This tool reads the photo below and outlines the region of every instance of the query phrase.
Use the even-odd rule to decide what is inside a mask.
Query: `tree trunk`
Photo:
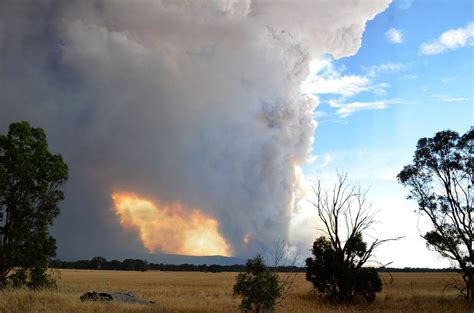
[[[465,282],[466,286],[466,292],[465,296],[467,301],[472,302],[474,302],[474,273],[468,269],[468,271],[463,274],[463,278]]]
[[[0,289],[5,287],[6,285],[6,278],[10,270],[8,267],[7,260],[6,256],[2,253],[0,256]]]
[[[468,278],[467,285],[467,300],[471,302],[472,303],[474,303],[474,278],[472,273],[471,272]]]

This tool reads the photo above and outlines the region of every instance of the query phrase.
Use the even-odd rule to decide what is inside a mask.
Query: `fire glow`
[[[179,202],[176,202],[165,205],[156,203],[132,193],[122,192],[112,194],[112,198],[114,202],[115,212],[120,219],[121,226],[127,229],[133,229],[137,230],[145,248],[152,253],[160,251],[166,253],[201,256],[204,255],[219,255],[228,256],[232,253],[230,247],[219,232],[219,222],[215,219],[196,208],[188,208],[184,206]]]
[[[244,235],[242,239],[242,241],[245,247],[248,247],[249,244],[251,239],[251,235],[252,234],[248,233]]]

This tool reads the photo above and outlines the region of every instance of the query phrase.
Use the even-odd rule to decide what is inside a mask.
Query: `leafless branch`
[[[279,280],[279,284],[281,289],[281,295],[279,299],[276,303],[277,305],[282,303],[290,294],[294,285],[297,276],[297,272],[294,272],[294,268],[298,265],[299,258],[297,254],[291,255],[289,245],[284,241],[278,238],[274,243],[273,250],[271,254],[274,271],[277,276]],[[278,267],[288,267],[290,271],[283,273],[277,273]]]

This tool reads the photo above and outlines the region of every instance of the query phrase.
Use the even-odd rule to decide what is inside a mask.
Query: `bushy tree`
[[[382,283],[375,268],[363,267],[371,257],[374,250],[381,244],[391,239],[381,240],[377,239],[368,245],[363,239],[363,233],[368,230],[374,222],[374,218],[370,211],[370,206],[367,202],[366,193],[357,185],[347,183],[347,174],[338,174],[338,180],[331,191],[323,190],[321,181],[318,181],[315,191],[316,200],[312,203],[317,209],[319,218],[324,226],[321,231],[325,234],[315,240],[312,249],[312,256],[306,260],[307,269],[305,278],[312,283],[316,291],[334,303],[351,303],[359,297],[371,302],[375,299],[376,293],[381,291]]]
[[[103,269],[103,267],[107,264],[107,260],[103,257],[99,256],[95,256],[97,257],[94,257],[90,260],[91,268],[99,270]]]
[[[474,239],[473,208],[474,152],[474,131],[472,127],[467,133],[461,136],[456,132],[447,130],[436,133],[433,138],[422,138],[418,141],[412,164],[405,166],[397,177],[400,183],[411,190],[408,198],[417,201],[419,213],[428,216],[432,229],[421,236],[426,240],[428,246],[433,248],[444,257],[458,265],[465,283],[464,288],[458,288],[470,302],[474,302],[474,260],[473,243]]]
[[[242,312],[254,312],[258,313],[269,312],[273,312],[277,301],[283,292],[276,272],[270,270],[265,264],[262,255],[258,255],[253,259],[249,259],[246,263],[245,272],[237,275],[234,287],[234,294],[242,297],[240,308]]]
[[[0,224],[0,286],[6,286],[9,282],[16,286],[27,285],[34,288],[48,285],[51,281],[46,273],[49,258],[55,256],[56,242],[54,238],[49,235],[48,229],[59,212],[58,204],[64,197],[60,188],[66,181],[68,177],[68,168],[59,154],[53,154],[49,152],[45,133],[41,128],[33,128],[26,122],[21,122],[10,124],[8,135],[0,135],[0,211],[4,213],[3,220]]]
[[[367,253],[367,249],[366,245],[362,240],[361,236],[357,236],[354,243],[360,247],[350,248],[346,249],[348,254],[352,254],[352,256],[344,255],[346,253],[333,247],[330,241],[324,237],[319,237],[313,244],[312,252],[313,257],[307,259],[306,263],[307,267],[306,277],[313,285],[316,290],[321,294],[325,295],[330,302],[341,303],[352,303],[356,297],[360,296],[370,303],[375,299],[376,293],[382,291],[382,283],[375,268],[358,267],[356,263],[351,260],[352,257],[358,257]]]

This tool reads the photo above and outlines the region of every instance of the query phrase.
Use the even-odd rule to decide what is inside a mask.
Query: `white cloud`
[[[316,118],[316,119],[328,116],[328,113],[324,111],[322,111],[318,109],[314,112],[313,116]]]
[[[326,174],[330,177],[334,170],[339,168],[344,171],[349,171],[351,178],[360,181],[366,181],[368,186],[374,181],[391,181],[396,183],[396,175],[402,168],[404,163],[409,162],[411,154],[400,151],[379,151],[360,149],[353,149],[349,150],[343,150],[329,151],[318,155],[315,163],[308,167],[309,172],[318,172],[321,174]],[[311,176],[306,174],[306,179],[311,180]],[[405,159],[400,159],[400,155],[403,155]]]
[[[352,96],[359,93],[372,89],[372,85],[370,80],[366,77],[357,75],[349,75],[345,76],[340,76],[329,78],[325,78],[318,76],[314,77],[308,84],[303,84],[302,89],[302,93],[321,94],[339,94],[345,96]]]
[[[400,44],[403,43],[404,39],[404,37],[402,31],[392,27],[386,33],[385,31],[385,36],[389,42],[396,44]]]
[[[438,38],[421,44],[419,52],[424,55],[433,55],[438,54],[463,47],[468,46],[474,46],[474,22],[470,22],[463,28],[451,29],[442,33]]]
[[[319,169],[319,168],[323,168],[329,165],[333,160],[331,153],[325,153],[321,155],[317,155],[312,153],[309,156],[306,163],[306,166]]]
[[[468,101],[471,99],[464,97],[456,97],[444,95],[432,95],[431,97],[439,100],[445,102],[463,102]]]
[[[378,95],[384,95],[389,85],[386,83],[375,84],[369,76],[361,75],[344,75],[334,67],[331,61],[326,59],[312,61],[310,67],[310,74],[306,80],[301,84],[301,93],[318,95],[323,94],[330,94],[339,95],[345,97],[350,97],[363,92],[372,92]]]
[[[349,101],[347,100],[364,92],[368,92],[378,96],[385,96],[390,85],[389,83],[375,81],[382,74],[387,74],[396,73],[404,70],[410,66],[409,64],[389,62],[361,68],[365,71],[365,75],[344,75],[344,68],[336,68],[330,58],[323,58],[321,59],[312,61],[310,65],[310,73],[308,77],[301,86],[301,93],[305,95],[322,95],[322,94],[339,96],[337,98],[333,98],[328,101],[329,106],[335,109],[333,122],[344,122],[343,119],[359,111],[381,109],[386,109],[389,105],[399,101],[394,99],[388,100],[379,100],[366,102],[362,101]],[[328,117],[328,114],[325,112],[315,118]]]
[[[336,114],[341,118],[345,118],[351,115],[356,112],[368,110],[386,109],[392,104],[399,103],[399,100],[395,99],[388,100],[381,100],[369,102],[358,102],[344,103],[340,103],[334,100],[330,100],[329,103],[331,107],[337,108]]]
[[[381,74],[387,74],[396,73],[404,70],[408,68],[409,64],[400,63],[394,62],[386,62],[388,63],[384,63],[376,65],[372,65],[368,67],[363,67],[367,72],[368,75],[373,77],[378,75]]]
[[[469,101],[469,98],[461,97],[447,97],[440,99],[445,102],[460,102]]]
[[[418,76],[413,74],[407,74],[400,76],[399,79],[402,80],[413,80],[418,78]]]

